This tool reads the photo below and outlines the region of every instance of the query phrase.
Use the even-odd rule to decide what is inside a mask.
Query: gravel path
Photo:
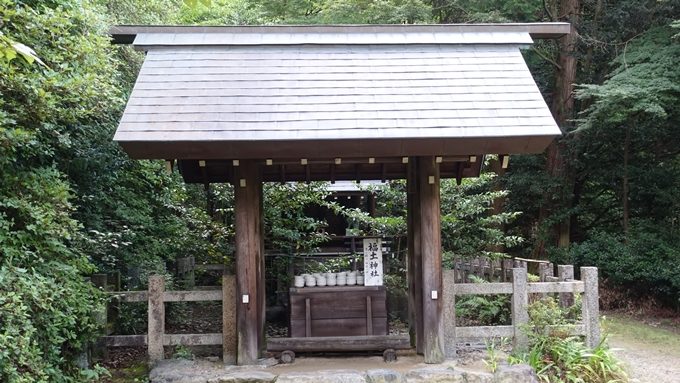
[[[680,383],[680,335],[676,331],[658,328],[627,318],[617,317],[613,319],[614,324],[610,330],[609,344],[619,358],[627,365],[631,382],[648,383]]]

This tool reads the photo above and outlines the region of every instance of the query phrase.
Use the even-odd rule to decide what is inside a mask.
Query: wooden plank
[[[584,286],[583,282],[579,281],[575,281],[571,282],[543,282],[527,283],[527,289],[529,293],[579,293],[584,292]]]
[[[164,358],[163,343],[163,337],[165,330],[165,306],[163,299],[165,284],[164,277],[160,275],[151,275],[148,281],[148,336],[147,340],[148,344],[148,357],[150,362],[154,363]]]
[[[309,293],[324,293],[355,292],[359,291],[368,292],[384,292],[385,288],[384,286],[365,286],[356,285],[352,286],[346,286],[308,287],[298,288],[292,287],[288,290],[291,294],[302,293],[308,294]]]
[[[147,335],[114,335],[110,336],[106,336],[101,338],[107,347],[136,347],[143,346],[147,345]]]
[[[387,316],[386,301],[386,295],[384,290],[376,292],[356,290],[351,292],[337,293],[295,294],[291,294],[290,299],[290,315],[291,319],[304,319],[306,316],[305,299],[310,299],[311,311],[311,318],[316,319],[347,318],[365,318],[366,314],[366,297],[371,297],[371,307],[375,316]]]
[[[503,294],[512,294],[513,290],[512,283],[502,282],[494,282],[492,283],[464,283],[456,284],[454,289],[456,295],[480,295]]]
[[[367,330],[366,335],[373,335],[373,318],[371,296],[366,296],[366,324]]]
[[[324,337],[315,337],[269,338],[267,344],[267,350],[271,352],[278,352],[287,350],[291,350],[297,352],[324,352],[347,351],[370,351],[374,350],[379,351],[391,348],[394,349],[411,349],[410,342],[408,335],[375,335],[373,336]]]
[[[311,337],[311,314],[310,299],[306,297],[305,302],[305,336],[307,337]],[[293,322],[292,319],[291,322]]]
[[[339,333],[345,334],[345,336],[365,336],[367,333],[367,324],[365,318],[347,318],[343,319],[312,319],[308,322],[301,320],[291,320],[291,336],[296,337],[307,337],[308,332],[310,337],[331,337],[335,336]],[[373,330],[375,335],[387,335],[387,317],[374,317],[372,322]],[[305,326],[309,323],[308,327]]]
[[[250,160],[242,160],[239,167],[234,167],[235,236],[235,247],[237,298],[237,331],[238,335],[237,356],[237,364],[242,365],[254,364],[259,357],[260,327],[261,306],[258,302],[258,289],[261,288],[259,275],[260,259],[263,255],[261,249],[261,195],[260,191],[261,177],[257,162]]]
[[[222,333],[208,333],[204,334],[165,334],[163,338],[163,344],[167,346],[174,346],[178,345],[191,346],[218,345],[222,345],[223,339]]]
[[[442,290],[441,220],[440,199],[440,186],[439,167],[434,156],[418,157],[418,180],[420,192],[420,199],[419,220],[421,237],[420,241],[422,262],[421,272],[423,319],[423,353],[425,363],[442,363],[445,357],[444,352],[443,301],[440,297]]]
[[[460,338],[478,338],[501,337],[514,337],[514,328],[511,324],[506,326],[476,326],[456,327],[456,336]]]
[[[181,302],[204,301],[221,301],[223,298],[222,291],[218,290],[212,290],[198,291],[193,290],[189,291],[166,291],[163,295],[163,302]]]

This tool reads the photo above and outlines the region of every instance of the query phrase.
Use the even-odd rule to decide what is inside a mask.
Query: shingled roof
[[[520,48],[531,44],[530,28],[459,26],[356,26],[339,29],[312,27],[279,28],[275,27],[206,29],[150,30],[136,35],[134,46],[148,52],[114,138],[135,158],[224,159],[351,156],[467,155],[479,153],[515,153],[540,152],[560,133],[521,55]]]

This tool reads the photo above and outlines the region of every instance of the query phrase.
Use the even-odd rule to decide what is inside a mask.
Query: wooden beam
[[[425,363],[440,363],[444,361],[444,339],[442,287],[441,221],[440,198],[440,187],[439,166],[433,156],[418,157],[418,181],[420,197],[419,215],[421,256],[422,262],[422,278],[423,342],[423,352]]]
[[[254,364],[260,356],[259,348],[260,336],[261,307],[259,300],[259,289],[263,288],[260,273],[260,263],[263,256],[261,246],[261,190],[261,178],[259,166],[255,161],[243,160],[239,167],[234,168],[235,231],[236,288],[237,296],[236,308],[237,318],[237,364],[242,365]]]
[[[388,349],[410,349],[409,337],[405,335],[376,335],[372,336],[357,336],[335,337],[305,337],[283,338],[272,338],[267,341],[267,350],[271,352],[278,352],[287,350],[291,350],[297,352],[325,352],[348,351],[382,351]]]

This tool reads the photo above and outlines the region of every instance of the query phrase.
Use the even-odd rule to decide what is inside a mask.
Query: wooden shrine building
[[[114,43],[130,44],[147,54],[114,138],[132,158],[174,160],[187,183],[233,182],[235,188],[237,364],[252,364],[265,348],[264,333],[265,316],[262,199],[262,182],[408,179],[408,284],[416,347],[429,364],[444,361],[439,178],[477,177],[485,154],[540,153],[560,133],[519,50],[532,44],[532,39],[558,38],[570,32],[569,23],[527,24],[292,26],[238,27],[122,26],[111,29]]]

